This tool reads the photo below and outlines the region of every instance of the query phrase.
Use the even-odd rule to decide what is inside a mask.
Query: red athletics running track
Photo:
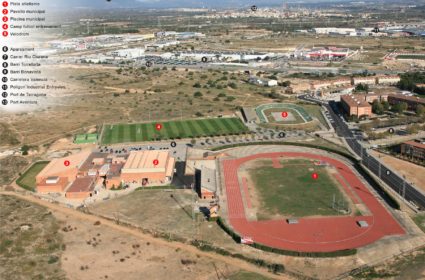
[[[405,231],[385,208],[378,201],[347,165],[335,159],[309,153],[289,152],[282,152],[278,153],[263,153],[237,159],[223,160],[224,178],[228,204],[228,215],[230,223],[236,232],[242,236],[251,237],[256,242],[272,247],[288,250],[304,252],[328,252],[355,248],[367,245],[389,235],[404,235]],[[246,219],[238,177],[238,170],[241,165],[254,159],[263,158],[275,159],[281,157],[298,157],[325,161],[336,168],[339,174],[349,185],[344,188],[350,187],[352,192],[370,209],[371,216],[352,216],[309,218],[300,218],[298,224],[288,225],[286,220],[250,221]],[[369,227],[361,229],[356,222],[360,220],[368,221]]]

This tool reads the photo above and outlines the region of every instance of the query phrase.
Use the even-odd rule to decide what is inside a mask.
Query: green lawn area
[[[84,144],[95,143],[97,142],[98,134],[94,133],[95,134],[80,134],[76,135],[74,139],[74,143],[79,144]]]
[[[49,162],[47,161],[40,161],[42,162],[37,162],[32,165],[29,169],[16,180],[16,183],[23,188],[32,191],[34,191],[36,186],[36,181],[35,177],[40,173]]]
[[[303,108],[312,116],[316,117],[325,127],[329,129],[328,123],[326,121],[322,113],[321,112],[321,107],[317,105],[302,105]]]
[[[237,118],[213,118],[211,119],[203,119],[191,120],[158,122],[134,124],[123,124],[105,125],[103,129],[102,144],[108,144],[134,142],[138,142],[158,140],[175,139],[198,137],[203,136],[207,137],[212,136],[237,134],[247,132],[248,130],[241,120]],[[156,124],[161,124],[162,128],[160,131],[156,130]]]
[[[227,278],[229,280],[267,280],[270,278],[267,278],[259,274],[251,272],[245,271],[240,271],[236,273]]]
[[[424,233],[425,231],[425,214],[417,214],[413,217],[413,221],[419,226],[417,227],[420,227]]]
[[[324,166],[316,166],[308,160],[298,159],[283,159],[279,161],[283,166],[283,168],[273,168],[271,160],[263,160],[257,164],[255,168],[249,169],[249,174],[254,183],[257,192],[259,196],[261,206],[257,213],[258,219],[268,219],[274,215],[282,215],[288,217],[301,217],[317,215],[324,216],[340,215],[336,210],[332,209],[333,197],[335,194],[335,200],[339,202],[340,208],[347,207],[348,204],[338,187]],[[316,180],[312,178],[312,173],[316,173],[320,176]]]

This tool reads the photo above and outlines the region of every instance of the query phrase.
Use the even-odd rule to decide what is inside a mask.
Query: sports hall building
[[[142,151],[133,151],[128,154],[118,155],[109,153],[93,152],[89,150],[66,157],[52,160],[36,177],[37,192],[42,193],[64,193],[66,198],[75,199],[83,199],[94,196],[96,187],[108,189],[119,187],[120,185],[135,184],[146,187],[171,183],[174,173],[175,159],[169,155],[169,151],[158,151],[154,150]]]

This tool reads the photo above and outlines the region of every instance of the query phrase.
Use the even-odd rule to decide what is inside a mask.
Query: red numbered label
[[[156,158],[153,162],[153,165],[156,166],[160,163],[159,162]]]
[[[155,128],[156,126],[156,130],[160,131],[162,129],[162,125],[160,124],[156,124]]]
[[[64,163],[65,166],[70,166],[70,161],[69,160],[65,160]]]
[[[319,176],[317,173],[313,173],[312,176],[313,179],[316,180],[320,177]]]
[[[284,111],[286,112],[282,112],[282,117],[284,118],[288,117],[288,112]]]

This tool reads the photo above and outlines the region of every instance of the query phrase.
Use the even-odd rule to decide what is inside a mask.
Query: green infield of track
[[[337,184],[333,179],[324,166],[317,166],[308,160],[296,159],[290,159],[288,160],[279,160],[283,168],[272,168],[272,160],[260,160],[255,168],[248,170],[250,176],[253,181],[256,192],[259,196],[260,207],[257,211],[257,218],[260,220],[267,220],[277,215],[287,217],[327,216],[342,215],[337,210],[332,208],[334,194],[335,196],[335,201],[339,203],[341,209],[343,204],[347,208],[348,204]],[[313,172],[319,175],[318,179],[312,179]]]
[[[212,118],[210,119],[203,119],[159,122],[132,124],[122,124],[104,125],[101,142],[103,144],[111,144],[163,140],[172,139],[178,139],[198,137],[208,137],[224,135],[233,135],[248,132],[248,129],[239,118]],[[156,130],[156,125],[161,123],[162,127],[161,131]]]

